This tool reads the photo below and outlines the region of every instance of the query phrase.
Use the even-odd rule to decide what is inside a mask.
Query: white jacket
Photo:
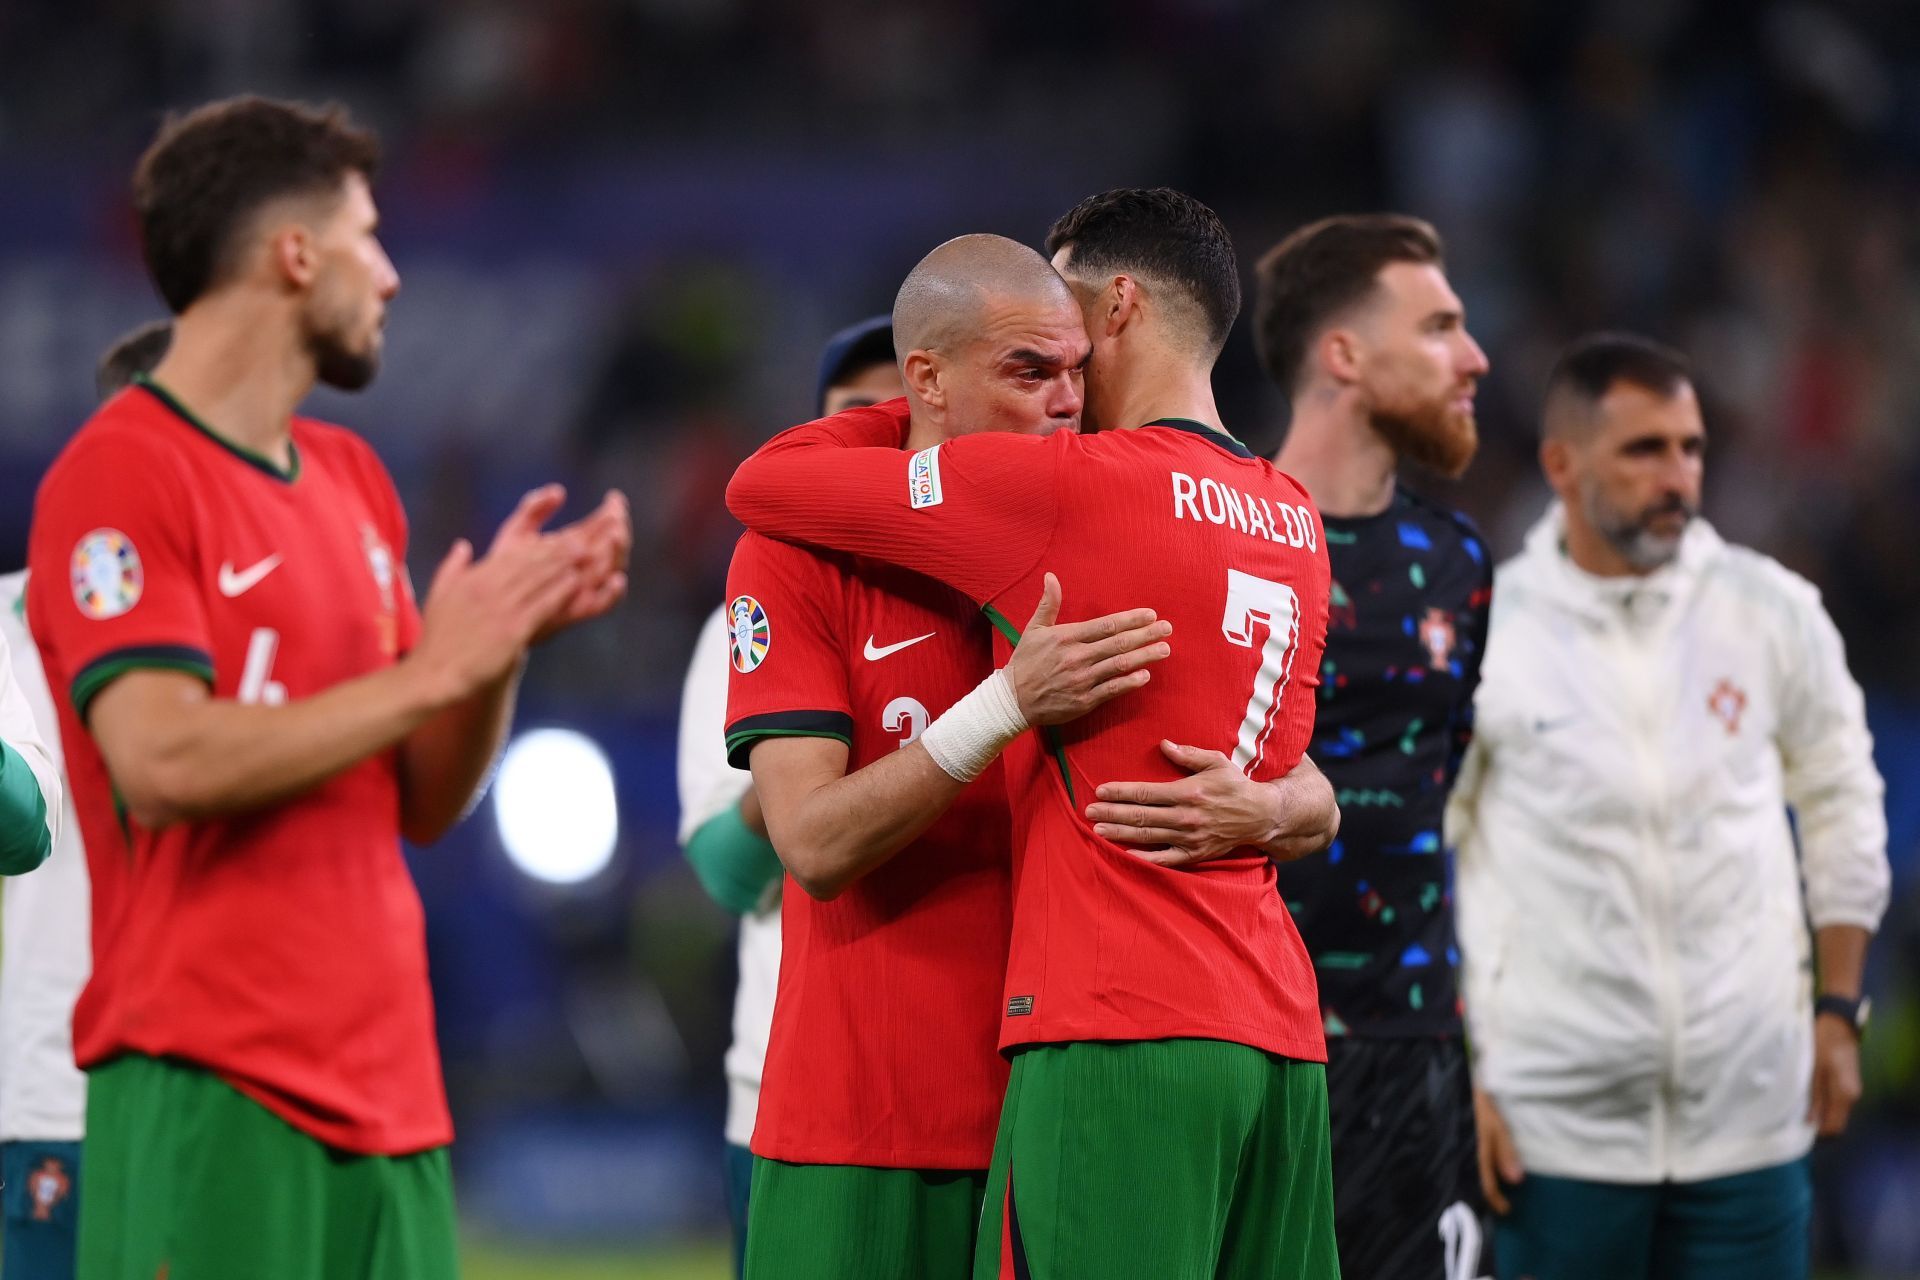
[[[1499,1103],[1527,1170],[1614,1182],[1696,1181],[1792,1160],[1808,1151],[1812,1028],[1808,922],[1876,928],[1890,893],[1881,780],[1872,762],[1861,693],[1846,668],[1840,639],[1811,585],[1761,554],[1725,544],[1704,522],[1694,521],[1675,563],[1647,577],[1601,579],[1578,570],[1561,550],[1565,515],[1556,505],[1530,534],[1523,552],[1499,569],[1476,709],[1475,739],[1448,809],[1448,836],[1458,849],[1457,910],[1476,1081]],[[1796,811],[1805,865],[1798,868],[1786,806]]]

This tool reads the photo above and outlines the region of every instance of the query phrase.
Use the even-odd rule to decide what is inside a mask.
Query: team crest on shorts
[[[770,647],[770,626],[767,613],[760,603],[751,595],[742,595],[735,598],[728,607],[731,660],[736,670],[744,674],[754,671],[765,659]]]
[[[55,1207],[71,1193],[71,1181],[61,1160],[50,1155],[28,1176],[27,1185],[32,1206],[31,1215],[34,1221],[50,1221]]]
[[[84,535],[74,548],[70,568],[70,580],[76,604],[83,613],[94,620],[105,620],[125,614],[138,603],[144,588],[144,573],[140,556],[128,536],[116,529],[101,528]]]

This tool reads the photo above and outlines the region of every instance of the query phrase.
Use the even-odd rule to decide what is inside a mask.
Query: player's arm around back
[[[510,681],[533,637],[580,588],[582,552],[576,538],[554,535],[474,560],[469,545],[460,541],[439,568],[427,598],[420,640],[411,653],[392,666],[276,707],[214,697],[202,679],[180,672],[142,668],[115,679],[90,703],[88,725],[130,814],[147,828],[260,808],[301,794],[356,763],[398,744],[435,718],[491,686]],[[429,838],[440,833],[403,815],[403,831],[411,838]]]
[[[1052,439],[989,430],[910,454],[901,451],[908,423],[902,401],[877,407],[859,408],[782,432],[739,466],[726,492],[730,511],[749,528],[778,539],[879,560],[946,582],[979,603],[994,603],[1002,590],[1028,576],[1050,540],[1055,522],[1060,459],[1075,437],[1070,431]]]
[[[754,745],[749,762],[773,846],[798,885],[811,896],[827,901],[904,848],[928,828],[1013,737],[1030,726],[1065,723],[1149,682],[1150,665],[1170,656],[1170,625],[1143,608],[1060,625],[1061,587],[1054,575],[1046,574],[1042,596],[1009,663],[939,717],[915,742],[847,775],[849,747],[838,740],[813,737],[769,738]]]

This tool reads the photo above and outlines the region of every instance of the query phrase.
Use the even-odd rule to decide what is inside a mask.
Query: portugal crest
[[[1728,678],[1722,678],[1707,699],[1708,710],[1721,722],[1730,736],[1737,734],[1740,722],[1747,703],[1747,695]]]
[[[1431,668],[1435,670],[1448,670],[1456,638],[1455,628],[1447,612],[1437,607],[1429,607],[1418,627],[1418,637],[1428,653]]]
[[[71,1193],[71,1181],[62,1161],[49,1155],[27,1178],[27,1187],[32,1207],[31,1216],[34,1221],[50,1221],[55,1207]]]
[[[85,615],[95,620],[105,620],[125,614],[138,603],[144,588],[144,574],[141,559],[129,537],[117,529],[101,528],[85,534],[75,546],[70,563],[70,580],[76,604]]]
[[[751,595],[742,595],[735,598],[728,606],[731,658],[734,668],[743,674],[752,672],[764,661],[770,647],[770,626],[767,613],[760,603]]]

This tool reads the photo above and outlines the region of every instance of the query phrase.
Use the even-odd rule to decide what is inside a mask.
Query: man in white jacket
[[[1458,852],[1458,907],[1484,1187],[1502,1218],[1495,1247],[1501,1276],[1605,1280],[1805,1277],[1808,1265],[1808,1152],[1815,1133],[1839,1133],[1858,1094],[1864,952],[1888,899],[1885,816],[1860,694],[1815,588],[1765,556],[1724,543],[1697,515],[1706,432],[1684,358],[1644,338],[1600,333],[1573,345],[1550,377],[1540,458],[1558,501],[1496,578],[1490,636],[1476,703],[1477,732],[1447,817]]]

